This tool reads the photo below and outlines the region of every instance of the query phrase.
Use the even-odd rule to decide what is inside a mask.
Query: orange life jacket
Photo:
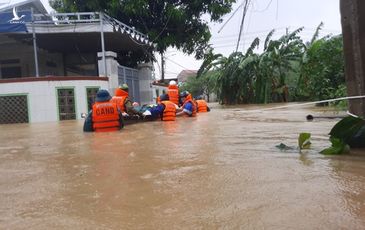
[[[176,104],[177,105],[179,105],[179,91],[177,85],[171,85],[167,87],[169,88],[168,89],[167,93],[169,96],[169,101],[170,101]]]
[[[118,110],[116,103],[110,102],[111,101],[108,101],[104,102],[97,102],[93,105],[92,110],[92,116],[93,128],[95,132],[115,131],[120,129],[119,115]]]
[[[191,102],[192,106],[193,106],[193,110],[191,115],[189,115],[187,116],[195,117],[197,112],[197,108],[196,104],[192,99],[191,95],[189,94],[186,98],[184,103],[182,107],[184,107],[187,103]],[[185,114],[187,115],[186,112]]]
[[[198,113],[199,112],[208,112],[208,108],[207,103],[205,100],[196,100],[197,106]]]
[[[125,103],[126,100],[129,95],[128,92],[125,91],[119,88],[118,87],[115,91],[115,96],[112,97],[111,102],[116,103],[118,108],[121,112],[126,112]]]
[[[175,121],[176,117],[176,108],[175,104],[169,101],[162,101],[161,103],[165,105],[165,108],[163,112],[162,120],[165,121]]]
[[[159,104],[157,103],[161,103],[161,100],[159,95],[156,99],[156,103]]]

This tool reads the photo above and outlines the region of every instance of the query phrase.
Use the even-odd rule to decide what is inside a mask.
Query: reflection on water
[[[6,125],[0,126],[0,226],[6,229],[193,229],[199,228],[210,229],[365,229],[365,152],[357,150],[346,156],[323,156],[317,153],[329,145],[327,134],[336,121],[324,119],[305,122],[306,114],[331,115],[338,113],[315,108],[299,108],[257,112],[247,111],[260,108],[256,106],[224,107],[215,106],[211,113],[201,114],[196,118],[180,118],[175,122],[152,122],[130,125],[120,132],[108,133],[82,133],[82,122],[70,121],[57,123]],[[297,135],[302,132],[310,132],[312,136],[312,149],[299,153],[296,149],[281,152],[274,146],[281,143],[291,146],[297,146]]]

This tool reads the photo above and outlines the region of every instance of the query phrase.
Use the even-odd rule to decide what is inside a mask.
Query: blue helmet
[[[168,101],[169,99],[169,95],[167,94],[164,94],[160,95],[160,100],[163,101]]]
[[[102,89],[97,92],[95,101],[97,102],[101,102],[108,101],[112,98],[107,90]]]
[[[187,97],[190,93],[188,91],[184,91],[180,93],[180,97]]]

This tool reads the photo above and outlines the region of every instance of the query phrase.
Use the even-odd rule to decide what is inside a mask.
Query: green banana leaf
[[[311,144],[310,140],[311,134],[309,133],[300,133],[300,134],[298,138],[298,145],[300,149],[309,149]]]

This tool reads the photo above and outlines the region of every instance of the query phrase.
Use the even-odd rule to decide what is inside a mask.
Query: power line
[[[265,35],[273,29],[268,29],[270,30],[266,30],[254,31],[245,33],[245,35],[252,35],[265,34]],[[237,34],[228,34],[230,35],[218,36],[212,36],[211,40],[216,40],[223,39],[231,37],[236,37],[239,35]],[[339,33],[343,32],[341,30],[325,29],[321,29],[321,32],[335,33]],[[313,32],[317,29],[316,28],[308,27],[304,27],[302,33],[308,32]],[[279,27],[277,28],[272,28],[274,29],[276,34],[277,34],[277,32],[282,30],[286,30],[288,27]],[[299,27],[297,26],[289,26],[289,29],[291,27]]]
[[[243,2],[242,4],[237,7],[237,8],[233,13],[221,27],[218,31],[219,34],[221,31],[232,18],[237,12],[244,4]]]
[[[188,68],[184,66],[183,66],[176,62],[168,58],[165,59],[183,68],[184,70],[184,71],[196,74],[196,71],[192,70],[191,70]]]
[[[235,42],[236,39],[233,37],[227,37],[226,39],[216,40],[211,40],[210,43],[213,44],[221,44]],[[265,34],[261,35],[253,36],[246,36],[245,39],[265,38],[268,36]],[[308,31],[309,32],[300,33],[300,38],[305,37],[313,36],[313,33]],[[272,37],[275,38],[277,38],[278,39],[284,35],[285,34],[275,34],[277,35]]]
[[[270,0],[270,1],[267,5],[263,10],[255,10],[252,12],[256,12],[260,13],[264,12],[269,8],[272,3],[273,0]]]

